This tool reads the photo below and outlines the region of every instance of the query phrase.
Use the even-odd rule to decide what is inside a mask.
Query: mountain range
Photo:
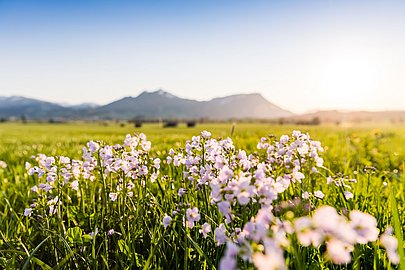
[[[203,118],[215,120],[240,119],[273,119],[289,117],[294,114],[277,106],[267,100],[261,95],[257,93],[233,95],[214,99],[207,101],[199,101],[180,98],[162,90],[151,92],[144,91],[136,97],[125,97],[105,105],[99,106],[92,104],[83,104],[72,106],[63,105],[30,98],[14,96],[10,97],[0,97],[0,118],[6,119],[24,117],[25,119],[36,120],[61,119],[67,120],[84,119],[118,119],[122,120],[135,119],[145,119],[160,118],[167,119],[171,118],[182,119],[198,119]]]

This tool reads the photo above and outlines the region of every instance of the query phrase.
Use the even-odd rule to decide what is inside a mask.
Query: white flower
[[[151,142],[149,141],[142,141],[141,146],[144,151],[149,151],[151,148]]]
[[[226,230],[225,225],[221,223],[214,231],[215,238],[216,244],[217,246],[225,244],[226,240]]]
[[[179,188],[178,192],[178,196],[180,196],[180,197],[184,195],[186,192],[187,191],[183,188]]]
[[[392,227],[389,226],[383,234],[381,235],[380,240],[381,245],[386,249],[387,255],[390,262],[394,264],[398,264],[400,260],[397,249],[398,247],[398,240],[392,235],[393,231]]]
[[[305,191],[302,195],[302,198],[305,199],[309,199],[311,194],[309,192]]]
[[[268,254],[263,254],[259,252],[252,254],[252,256],[254,265],[256,266],[258,270],[278,270],[287,269],[285,263],[285,259],[282,254],[283,253],[277,252],[272,252]]]
[[[289,136],[287,135],[283,135],[281,136],[279,142],[280,140],[280,143],[284,144],[288,142],[289,138]]]
[[[156,158],[153,160],[154,166],[156,169],[159,169],[160,167],[161,160],[158,158]]]
[[[206,139],[211,137],[211,133],[205,130],[201,132],[201,136]]]
[[[351,260],[351,251],[353,251],[353,246],[346,243],[342,241],[332,238],[327,243],[327,257],[335,264],[348,264]]]
[[[78,180],[76,180],[71,183],[71,188],[76,191],[78,191],[79,187],[79,183]]]
[[[111,201],[116,201],[118,196],[118,194],[116,193],[109,193],[109,197]]]
[[[162,223],[164,227],[165,228],[170,225],[172,218],[166,214],[165,215],[163,219]]]
[[[24,216],[31,216],[33,209],[31,208],[25,208],[24,212]]]
[[[0,160],[0,168],[4,168],[3,169],[7,167],[7,165],[4,161]]]
[[[25,162],[25,169],[28,170],[32,167],[30,163],[29,162]]]
[[[198,208],[194,207],[186,210],[186,219],[187,217],[186,226],[189,228],[193,228],[194,226],[194,222],[196,222],[200,220],[200,215],[198,211]]]
[[[114,229],[110,229],[107,234],[109,235],[107,236],[112,236],[114,233],[115,235],[115,233]]]
[[[202,229],[199,230],[200,233],[202,233],[204,238],[206,238],[207,237],[209,232],[211,232],[211,225],[209,223],[205,223],[202,225]]]
[[[353,198],[354,197],[353,193],[352,193],[348,191],[344,191],[344,198],[345,196],[346,200],[349,200]]]
[[[336,209],[330,206],[322,206],[318,208],[317,208],[312,218],[312,221],[316,228],[319,228],[326,232],[330,233],[335,231],[338,230],[340,224],[341,224],[347,221],[341,216],[337,213]]]
[[[230,214],[231,211],[230,204],[228,201],[222,201],[217,204],[218,206],[219,211],[225,216]]]
[[[219,267],[220,270],[228,270],[237,269],[237,255],[239,251],[238,246],[235,244],[229,241],[228,240],[226,247],[224,256],[221,259]]]
[[[38,192],[38,187],[36,186],[34,186],[29,189],[33,192]]]
[[[294,222],[294,226],[297,236],[299,242],[304,246],[308,246],[312,244],[313,246],[318,247],[322,242],[324,238],[324,235],[322,231],[316,229],[314,226],[310,217],[303,217],[296,219]]]
[[[322,191],[319,190],[314,192],[314,196],[320,199],[323,199],[325,195],[324,194]]]
[[[377,240],[379,232],[379,230],[377,227],[377,220],[372,216],[366,213],[361,212],[357,210],[354,210],[350,212],[350,224],[353,229],[357,234],[357,239],[356,237],[357,242],[361,244],[365,244],[368,242],[372,242]]]
[[[87,234],[91,237],[91,239],[95,239],[94,238],[98,233],[99,231],[97,227],[95,230],[95,232],[91,232]]]

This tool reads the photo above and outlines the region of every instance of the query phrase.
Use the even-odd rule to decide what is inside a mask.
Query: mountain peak
[[[168,92],[161,89],[159,89],[155,91],[144,91],[137,97],[154,96],[159,96],[171,99],[175,98],[179,98],[174,95]]]

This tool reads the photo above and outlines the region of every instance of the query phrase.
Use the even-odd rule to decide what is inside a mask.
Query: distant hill
[[[296,115],[273,104],[257,93],[233,95],[224,97],[220,97],[207,101],[199,101],[180,98],[162,90],[151,92],[146,91],[135,97],[126,97],[102,106],[90,103],[85,103],[77,105],[63,105],[30,98],[16,96],[8,97],[0,97],[0,119],[18,119],[23,116],[29,120],[94,120],[117,119],[121,120],[138,119],[202,119],[218,120],[237,119],[267,119],[279,122],[297,124],[341,123],[380,122],[405,123],[405,111],[381,111],[377,112],[361,111],[344,112],[338,111],[320,111],[306,114]]]
[[[287,119],[286,118],[286,122],[295,123],[311,123],[315,122],[326,123],[333,123],[337,124],[342,123],[352,123],[375,122],[405,123],[405,111],[343,111],[331,110],[329,111],[317,111],[317,112],[299,115],[296,115]]]
[[[71,110],[67,108],[57,104],[34,99],[17,96],[10,97],[0,97],[0,118],[10,118],[14,117],[18,118],[24,116],[28,118],[35,119],[48,118],[52,116],[69,114]]]
[[[136,97],[126,97],[103,106],[93,106],[95,104],[75,106],[65,106],[43,101],[21,97],[0,97],[0,118],[21,117],[22,114],[28,119],[48,119],[52,118],[73,119],[120,119],[124,120],[136,118],[170,118],[187,119],[206,118],[214,120],[239,119],[272,119],[292,116],[293,114],[275,105],[268,101],[259,94],[242,94],[213,99],[209,101],[199,101],[180,98],[162,90],[152,92],[144,92]]]

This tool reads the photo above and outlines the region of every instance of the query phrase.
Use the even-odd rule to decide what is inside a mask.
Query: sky
[[[180,97],[200,100],[240,93],[260,93],[268,100],[285,109],[298,113],[320,110],[405,110],[405,1],[292,1],[288,0],[278,1],[201,0],[197,1],[161,1],[47,0],[24,1],[0,0],[0,96],[20,95],[59,103],[76,104],[87,102],[105,104],[126,96],[136,96],[142,92],[163,89]]]

